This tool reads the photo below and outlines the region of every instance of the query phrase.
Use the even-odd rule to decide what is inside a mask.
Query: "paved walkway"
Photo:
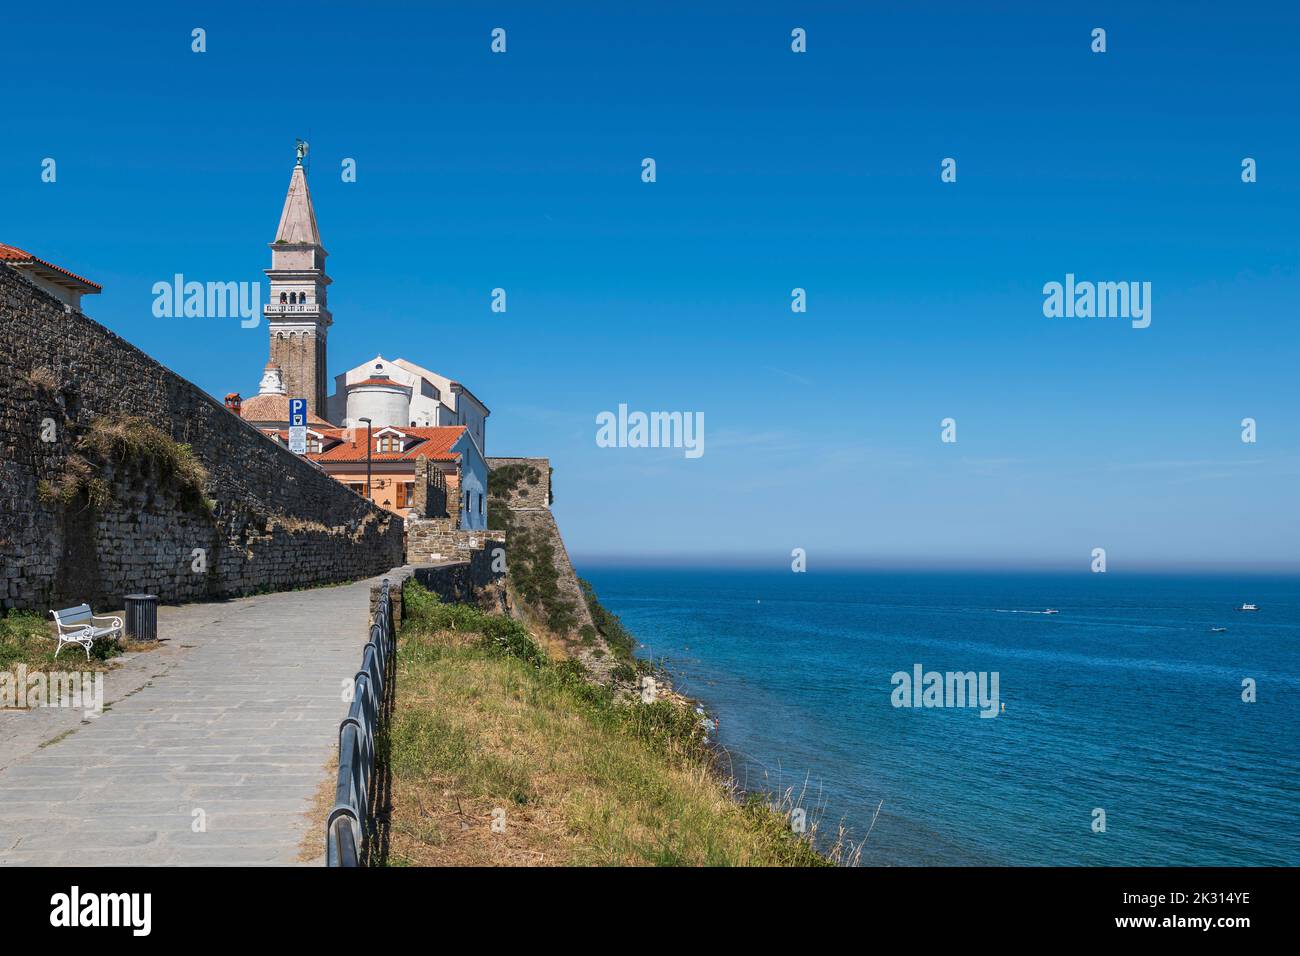
[[[369,581],[347,585],[159,609],[159,634],[166,639],[161,649],[137,655],[105,676],[106,710],[96,720],[82,721],[82,712],[56,708],[0,713],[0,864],[71,865],[249,865],[323,861],[323,825],[309,815],[337,749],[337,725],[346,712],[341,685],[356,673],[368,635]],[[194,832],[195,819],[202,819],[206,830]],[[310,834],[307,855],[300,848]]]

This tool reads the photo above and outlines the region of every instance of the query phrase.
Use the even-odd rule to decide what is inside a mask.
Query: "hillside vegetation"
[[[446,605],[413,581],[406,586],[398,654],[394,713],[379,751],[392,780],[385,860],[390,865],[823,865],[828,862],[789,829],[785,817],[757,798],[739,803],[711,769],[711,753],[696,715],[679,697],[645,703],[589,681],[576,661],[551,662],[519,622],[462,605]]]

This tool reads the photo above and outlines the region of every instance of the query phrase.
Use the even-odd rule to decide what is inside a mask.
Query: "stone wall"
[[[578,660],[599,680],[608,681],[615,662],[605,642],[596,629],[559,529],[549,506],[551,495],[551,470],[548,458],[492,458],[487,460],[491,471],[489,482],[494,491],[491,504],[499,510],[490,512],[495,521],[508,529],[505,534],[514,562],[509,576],[506,602],[510,613],[533,631],[548,631],[565,645],[567,655]],[[554,633],[543,598],[542,605],[530,605],[519,582],[519,567],[528,563],[528,554],[535,560],[549,546],[556,591],[561,602],[569,604],[574,624],[566,633]],[[501,468],[513,473],[512,488],[504,490],[499,478]]]
[[[414,577],[419,583],[436,594],[442,602],[470,604],[495,613],[508,613],[505,578],[503,573],[494,570],[494,549],[485,547],[469,552],[467,560],[432,566],[415,566]]]
[[[407,562],[411,564],[427,564],[451,561],[468,560],[470,553],[491,543],[504,544],[506,535],[500,531],[465,530],[455,527],[455,519],[446,518],[418,519],[413,516],[407,520]]]
[[[446,479],[442,471],[436,466],[431,466],[425,455],[418,455],[415,464],[412,497],[408,505],[410,516],[417,518],[439,518],[448,517],[447,504],[448,493]]]
[[[503,494],[497,492],[492,496],[499,500],[504,500],[510,509],[539,508],[548,508],[551,503],[551,484],[549,458],[486,458],[488,472],[498,472],[511,466],[522,466],[517,469],[523,477],[521,481],[516,482],[514,488]]]
[[[552,513],[549,509],[511,509],[511,535],[525,530],[532,539],[550,545],[553,552],[553,562],[556,573],[556,587],[561,597],[570,602],[576,619],[575,632],[586,626],[595,627],[560,531]]]
[[[403,563],[402,520],[368,502],[231,413],[221,403],[83,314],[71,311],[0,264],[0,607],[45,610],[87,601],[97,608],[121,608],[123,594],[147,590],[167,602],[218,597],[368,577]],[[79,455],[78,442],[96,419],[113,420],[136,415],[190,448],[209,474],[200,500],[188,495],[149,461],[92,461],[109,494],[98,507],[83,494],[67,504],[38,498],[38,482],[58,482]]]
[[[381,593],[383,580],[387,579],[389,583],[390,606],[395,631],[401,628],[404,610],[404,590],[406,583],[414,574],[414,569],[408,566],[392,569],[379,580],[371,583],[369,607],[370,622],[372,626],[376,623],[376,614]]]

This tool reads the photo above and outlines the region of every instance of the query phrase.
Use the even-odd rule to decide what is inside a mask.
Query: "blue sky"
[[[129,16],[112,7],[8,8],[0,44],[9,88],[0,120],[0,238],[102,282],[86,312],[214,395],[256,392],[267,334],[229,319],[154,319],[150,286],[179,272],[199,281],[263,281],[298,136],[311,140],[310,180],[332,278],[331,376],[378,353],[406,357],[464,382],[489,405],[488,453],[550,455],[556,470],[556,512],[574,555],[784,564],[794,546],[807,549],[810,569],[835,562],[1086,568],[1092,547],[1106,547],[1110,569],[1300,567],[1300,424],[1297,419],[1298,86],[1293,54],[1300,14],[1292,4],[994,4],[886,2],[870,4],[510,4],[137,4]],[[1041,286],[1070,272],[1082,279],[1152,282],[1152,327],[1137,331],[1120,319],[1045,319]],[[706,455],[691,461],[675,450],[597,448],[595,415],[618,407],[704,412]],[[508,53],[491,54],[489,31],[507,29]],[[790,29],[807,29],[808,53],[790,52]],[[1259,442],[1242,444],[1239,422],[1257,418]],[[942,418],[957,419],[957,444],[939,442]],[[942,158],[958,160],[958,182],[940,183]],[[508,290],[508,313],[488,310],[495,286]],[[792,288],[807,288],[808,312],[790,312]],[[1090,30],[1107,29],[1107,53],[1090,52]],[[1242,184],[1240,162],[1257,159],[1259,182]],[[57,159],[58,182],[41,183],[42,158]],[[658,182],[640,182],[644,156],[657,159]],[[207,53],[191,53],[192,28],[207,30]],[[357,160],[357,182],[341,182],[342,158]]]

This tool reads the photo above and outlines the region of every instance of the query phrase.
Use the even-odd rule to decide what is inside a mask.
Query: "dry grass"
[[[111,498],[111,487],[99,474],[106,462],[124,463],[132,461],[155,468],[161,480],[175,485],[189,505],[197,509],[210,509],[211,505],[204,497],[204,488],[208,480],[208,472],[188,445],[176,442],[172,437],[142,418],[129,416],[107,416],[96,419],[76,443],[77,450],[67,455],[61,474],[38,481],[37,498],[46,503],[74,504],[84,493],[91,506],[103,508]]]
[[[31,369],[27,376],[29,382],[39,390],[51,393],[57,392],[60,384],[57,374],[52,370],[46,367],[39,367]]]
[[[335,803],[338,762],[338,757],[336,753],[322,769],[323,778],[314,795],[311,809],[305,812],[309,825],[298,847],[297,861],[306,864],[321,862],[325,855],[325,824]]]
[[[399,645],[394,716],[387,735],[393,794],[388,865],[819,865],[827,862],[790,831],[782,815],[760,801],[739,802],[713,772],[690,713],[670,713],[680,704],[626,702],[577,678],[570,669],[503,653],[463,624],[474,616],[459,611],[457,628],[423,625],[408,598],[408,617]]]

